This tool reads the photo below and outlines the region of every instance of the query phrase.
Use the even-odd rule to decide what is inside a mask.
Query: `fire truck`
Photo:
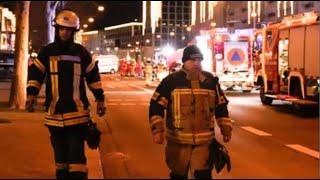
[[[277,22],[271,23],[256,31],[253,40],[253,52],[255,72],[255,83],[260,86],[260,97],[262,104],[269,105],[275,100],[281,100],[290,102],[299,110],[307,106],[319,106],[319,85],[320,81],[319,76],[320,66],[319,68],[320,56],[320,37],[319,14],[315,12],[307,12],[305,13],[288,16]]]
[[[237,33],[237,30],[235,33],[215,34],[211,37],[213,47],[212,48],[213,62],[216,64],[213,64],[213,70],[219,78],[220,83],[223,89],[234,90],[251,91],[254,86],[254,74],[253,67],[251,61],[250,51],[251,47],[250,35],[246,34]]]
[[[6,78],[11,77],[12,71],[13,73],[14,59],[14,51],[15,35],[16,19],[14,14],[7,8],[1,7],[0,5],[0,78]]]

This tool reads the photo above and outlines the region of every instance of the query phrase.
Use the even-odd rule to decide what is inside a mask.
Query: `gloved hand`
[[[26,103],[26,108],[28,112],[34,112],[36,103],[36,96],[32,95],[28,95]]]
[[[153,142],[156,144],[163,144],[164,142],[164,133],[162,132],[158,132],[154,134],[153,135]]]
[[[100,139],[101,133],[97,126],[95,122],[90,121],[88,124],[87,132],[84,134],[86,134],[85,137],[87,144],[91,150],[92,148],[93,150],[98,148],[100,143],[101,137]]]
[[[228,126],[222,126],[221,128],[220,126],[221,133],[223,136],[223,141],[225,142],[229,142],[231,139],[232,132],[232,128]]]
[[[106,111],[106,108],[104,104],[104,101],[97,101],[97,113],[100,117],[104,115]]]

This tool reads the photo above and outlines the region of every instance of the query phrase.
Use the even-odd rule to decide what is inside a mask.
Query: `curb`
[[[119,148],[116,143],[113,137],[111,128],[110,127],[106,119],[107,118],[99,118],[95,116],[94,117],[97,123],[98,128],[100,129],[102,134],[101,133],[100,151],[100,156],[102,164],[104,178],[109,179],[115,179],[113,178],[122,179],[128,179],[129,177],[128,169],[125,162],[126,161],[125,157],[119,150]]]

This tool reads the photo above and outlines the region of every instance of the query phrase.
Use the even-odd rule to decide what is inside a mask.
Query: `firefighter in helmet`
[[[211,142],[215,137],[214,128],[216,122],[220,128],[225,143],[231,140],[232,125],[233,121],[229,118],[227,106],[228,102],[221,89],[217,78],[210,73],[201,70],[201,61],[204,57],[196,46],[192,45],[184,49],[182,60],[183,64],[182,69],[169,75],[163,79],[155,91],[150,101],[149,114],[149,121],[153,137],[153,142],[157,144],[164,144],[165,136],[167,141],[165,150],[166,162],[170,170],[170,178],[188,178],[188,172],[190,171],[194,178],[207,179],[211,178],[211,173],[212,167],[207,163],[210,154],[209,146]],[[166,119],[163,118],[166,110]]]
[[[55,35],[55,41],[42,48],[34,62],[30,67],[30,73],[28,77],[27,94],[27,110],[33,111],[35,99],[39,92],[43,81],[46,80],[46,99],[45,104],[46,110],[44,124],[48,127],[50,134],[50,138],[54,153],[54,157],[56,165],[56,175],[57,179],[64,179],[68,178],[73,179],[87,179],[87,173],[86,158],[84,149],[85,135],[88,128],[88,124],[92,122],[89,110],[89,102],[86,94],[85,81],[89,88],[94,95],[97,103],[97,112],[100,116],[104,115],[106,109],[104,105],[104,96],[97,64],[92,59],[90,54],[84,47],[79,44],[74,43],[74,35],[79,29],[80,24],[78,16],[72,10],[61,10],[54,19]]]
[[[146,82],[146,86],[150,86],[151,85],[152,77],[152,70],[153,72],[152,68],[152,64],[151,59],[147,59],[145,66],[145,74]]]

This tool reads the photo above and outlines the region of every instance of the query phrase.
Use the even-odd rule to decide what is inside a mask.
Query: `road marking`
[[[118,103],[107,103],[107,106],[114,105],[118,105]]]
[[[134,84],[128,83],[129,86],[135,87],[139,89],[141,89],[148,92],[154,92],[152,90],[145,88],[139,86]]]
[[[135,103],[120,103],[120,105],[127,106],[132,106],[137,104]]]
[[[109,88],[114,89],[115,87],[111,85],[105,85]]]
[[[154,92],[150,91],[151,92],[143,91],[107,91],[104,93],[109,94],[151,94]]]
[[[272,134],[267,133],[263,131],[256,129],[250,126],[242,126],[244,127],[240,127],[243,129],[257,135],[262,136],[272,136]]]
[[[303,153],[309,155],[318,159],[320,159],[320,157],[319,152],[316,151],[311,149],[298,144],[286,144],[286,146],[295,150]]]
[[[107,101],[122,101],[122,99],[107,99]]]
[[[149,103],[138,103],[138,105],[145,106],[149,106]]]

